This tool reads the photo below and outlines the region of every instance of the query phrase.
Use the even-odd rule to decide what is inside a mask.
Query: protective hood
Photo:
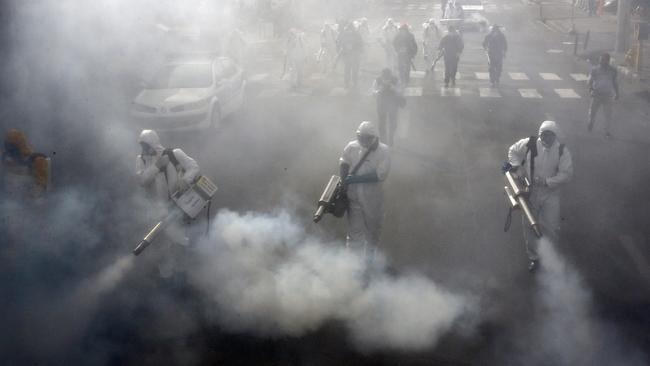
[[[141,143],[145,143],[155,150],[159,154],[163,153],[164,148],[161,144],[158,134],[153,130],[143,130],[140,135],[138,142]]]
[[[16,129],[11,129],[6,133],[5,140],[6,144],[14,146],[19,153],[23,156],[29,156],[32,152],[31,148],[28,146],[26,138],[24,134],[20,131]]]
[[[553,121],[547,120],[542,123],[539,129],[539,135],[541,136],[542,132],[546,131],[550,131],[554,133],[559,139],[560,135],[560,132],[558,127],[555,121]]]
[[[358,129],[357,130],[357,134],[368,135],[375,136],[373,137],[378,137],[379,135],[377,128],[372,122],[368,121],[365,121],[360,124]]]

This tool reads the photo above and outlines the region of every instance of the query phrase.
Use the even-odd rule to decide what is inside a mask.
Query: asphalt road
[[[593,317],[605,321],[618,339],[629,348],[646,352],[650,347],[650,286],[649,213],[650,187],[648,104],[623,85],[621,99],[615,107],[614,140],[605,140],[599,125],[591,134],[586,128],[588,101],[585,78],[590,66],[573,58],[566,38],[536,21],[537,7],[515,0],[485,1],[487,19],[503,25],[510,46],[500,87],[489,89],[485,56],[480,47],[484,34],[466,31],[457,89],[441,90],[440,65],[434,79],[425,79],[423,73],[415,73],[408,90],[407,107],[401,111],[390,176],[385,184],[386,214],[381,246],[392,273],[420,272],[441,286],[472,294],[478,301],[478,323],[470,333],[457,329],[442,336],[437,344],[422,352],[360,352],[350,345],[344,327],[335,321],[300,338],[263,338],[226,332],[203,319],[194,289],[154,278],[158,272],[137,267],[129,288],[116,292],[88,326],[88,335],[79,347],[110,364],[340,365],[397,365],[526,364],[526,350],[537,346],[526,338],[532,328],[544,326],[546,310],[535,298],[540,282],[528,273],[520,226],[516,218],[509,233],[502,232],[507,208],[499,169],[509,146],[518,139],[535,134],[543,119],[557,120],[563,132],[562,140],[573,155],[575,177],[563,190],[563,233],[556,250],[580,275],[593,300]],[[166,146],[181,147],[199,162],[204,173],[213,178],[220,188],[213,206],[243,212],[269,212],[283,208],[299,219],[310,232],[329,241],[343,241],[346,221],[327,217],[317,225],[310,222],[316,201],[331,174],[337,173],[340,153],[362,120],[375,120],[375,101],[367,92],[383,65],[379,44],[371,44],[362,67],[360,93],[348,94],[342,90],[341,69],[329,76],[310,71],[304,86],[294,91],[280,77],[282,66],[281,42],[265,41],[252,44],[245,65],[250,79],[245,107],[227,120],[219,130],[160,134]],[[390,1],[364,14],[375,32],[388,16],[412,25],[418,37],[423,20],[439,16],[439,10],[429,1]],[[302,24],[314,54],[317,50],[319,28],[323,20],[339,16],[335,5],[321,15],[307,17]],[[188,337],[158,328],[157,315],[197,325]],[[81,181],[128,190],[129,180],[115,182],[98,178],[77,177]],[[79,138],[59,155],[73,156],[84,140]],[[63,287],[73,265],[66,263],[57,284]],[[115,84],[129,96],[133,80]],[[418,53],[415,67],[422,71],[423,63]],[[27,274],[22,279],[29,283],[37,275]],[[103,203],[115,198],[106,194]]]
[[[528,301],[524,299],[535,284],[526,269],[525,255],[518,221],[507,234],[502,231],[506,210],[499,167],[510,143],[534,133],[545,118],[558,121],[564,134],[563,140],[573,155],[576,177],[563,191],[563,232],[559,250],[576,267],[594,293],[596,311],[619,326],[624,338],[647,349],[648,309],[649,302],[647,204],[650,192],[644,182],[648,175],[648,123],[642,116],[648,106],[623,86],[622,99],[617,105],[613,141],[604,140],[602,131],[586,132],[588,101],[585,78],[590,66],[574,58],[564,35],[554,33],[534,19],[537,7],[517,1],[485,2],[488,20],[504,25],[509,44],[501,86],[489,90],[485,56],[480,47],[483,34],[473,31],[464,33],[466,47],[459,70],[461,76],[456,90],[442,91],[439,69],[435,80],[426,80],[417,72],[409,87],[408,106],[401,113],[391,173],[385,186],[387,210],[381,246],[396,270],[419,270],[445,286],[470,288],[484,295],[489,320],[482,325],[482,333],[469,339],[445,338],[440,346],[422,355],[399,355],[363,356],[352,353],[340,356],[346,345],[336,341],[336,330],[325,330],[307,339],[277,343],[281,353],[295,354],[298,364],[326,364],[339,357],[363,364],[429,364],[498,362],[500,349],[509,347],[505,339],[527,326]],[[381,67],[381,49],[372,44],[362,69],[362,86],[358,95],[348,95],[340,89],[340,73],[327,77],[312,74],[303,88],[293,92],[279,77],[281,55],[270,45],[263,45],[257,50],[268,59],[248,65],[252,79],[246,109],[226,124],[218,135],[172,139],[179,146],[191,146],[196,137],[213,145],[208,155],[197,149],[198,159],[220,184],[219,205],[239,210],[266,210],[284,206],[307,219],[328,176],[337,171],[337,157],[361,120],[375,120],[374,101],[365,91]],[[387,15],[410,23],[418,36],[421,22],[439,11],[426,2],[411,2],[408,8],[397,2],[369,19],[371,28],[378,28]],[[312,231],[340,239],[344,238],[345,222],[328,217]],[[317,24],[305,27],[312,46],[317,46]],[[313,352],[314,342],[328,341],[320,352]],[[423,68],[418,54],[417,68]]]

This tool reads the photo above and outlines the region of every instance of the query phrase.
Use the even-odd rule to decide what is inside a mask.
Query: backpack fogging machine
[[[332,175],[322,194],[318,201],[318,207],[313,217],[313,222],[318,223],[325,213],[330,213],[337,217],[342,217],[347,210],[348,205],[348,201],[345,187],[340,177],[336,175]]]
[[[133,251],[133,254],[137,256],[157,238],[159,234],[173,222],[178,220],[185,215],[187,217],[191,219],[195,218],[202,212],[204,208],[209,207],[211,200],[218,188],[211,180],[204,176],[199,176],[190,186],[189,188],[182,192],[179,191],[173,194],[171,198],[176,207],[164,218],[154,226]]]
[[[530,207],[529,200],[531,185],[527,178],[523,177],[523,178],[517,176],[510,171],[506,171],[505,176],[506,185],[504,188],[506,195],[511,207],[510,208],[504,229],[504,232],[508,230],[510,226],[512,212],[517,209],[520,209],[537,237],[541,239],[542,235],[540,226]]]

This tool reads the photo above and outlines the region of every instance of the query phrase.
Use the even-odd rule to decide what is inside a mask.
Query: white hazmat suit
[[[524,167],[519,170],[519,174],[524,174],[533,185],[530,200],[531,208],[540,223],[543,235],[550,235],[552,239],[557,239],[559,233],[561,220],[560,213],[560,193],[559,188],[570,180],[573,174],[572,156],[566,147],[560,147],[558,125],[553,121],[545,121],[540,125],[539,136],[545,131],[551,131],[557,137],[550,147],[545,147],[540,138],[536,138],[537,155],[534,161],[534,173],[531,175],[531,152],[528,147],[529,138],[521,139],[510,147],[508,153],[508,161],[514,167]],[[524,237],[526,244],[527,255],[531,261],[537,261],[539,257],[537,251],[538,242],[528,223],[524,220]]]
[[[378,244],[384,215],[383,202],[383,181],[387,178],[390,168],[390,161],[389,147],[379,141],[374,151],[370,152],[358,170],[355,175],[362,176],[375,173],[377,178],[377,182],[361,182],[348,185],[347,192],[349,201],[347,245],[350,249],[363,251],[366,258],[371,262]],[[357,139],[347,144],[340,159],[340,164],[347,164],[352,170],[362,158],[367,149],[362,146]],[[377,127],[369,122],[363,122],[359,128],[358,134],[370,134],[378,139]]]
[[[136,174],[138,179],[138,183],[148,191],[158,202],[167,202],[172,194],[179,190],[189,186],[196,178],[199,173],[199,167],[195,160],[190,157],[182,150],[177,148],[171,151],[179,165],[170,163],[162,170],[157,167],[156,163],[162,156],[165,149],[161,144],[159,137],[155,131],[151,130],[143,130],[140,135],[138,142],[146,144],[156,151],[156,155],[138,155],[136,163]]]
[[[138,182],[145,190],[156,206],[153,211],[152,219],[158,220],[165,216],[169,213],[171,195],[178,191],[186,189],[199,176],[199,167],[197,162],[180,149],[165,150],[156,132],[152,130],[142,130],[139,139],[139,143],[148,145],[155,154],[142,154],[137,157],[136,164],[136,173]],[[165,251],[169,251],[171,243],[186,245],[190,244],[187,235],[187,227],[181,227],[181,222],[172,223],[164,230],[164,234],[167,239]],[[167,278],[173,275],[177,267],[175,255],[166,255],[158,265],[161,276]],[[161,168],[156,165],[159,159],[167,160],[164,155],[168,157],[168,163]],[[172,159],[169,155],[173,155]]]

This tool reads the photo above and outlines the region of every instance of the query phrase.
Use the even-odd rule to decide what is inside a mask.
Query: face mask
[[[543,145],[548,148],[548,147],[552,146],[555,141],[556,137],[555,133],[550,132],[546,131],[541,134],[540,138],[542,142]]]
[[[360,135],[357,135],[357,139],[362,147],[367,148],[368,148],[373,144],[375,140],[375,136],[362,134],[358,134]]]
[[[155,150],[145,143],[140,143],[142,150],[141,154],[144,155],[152,155],[150,156],[156,155],[156,154]]]

